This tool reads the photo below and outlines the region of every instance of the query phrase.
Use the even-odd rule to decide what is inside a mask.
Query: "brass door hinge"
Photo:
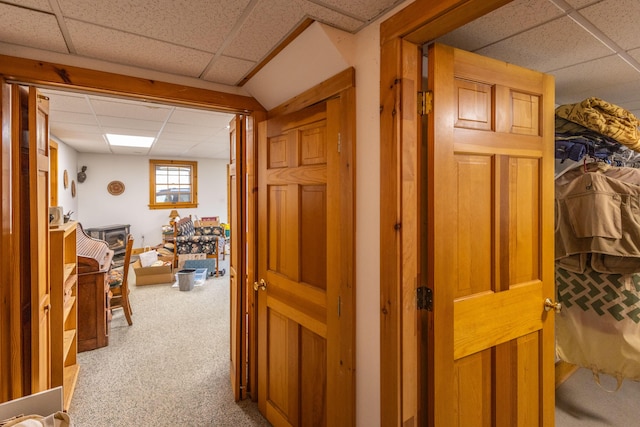
[[[432,112],[433,106],[433,92],[429,91],[424,92],[418,92],[418,114],[422,115],[426,115]]]

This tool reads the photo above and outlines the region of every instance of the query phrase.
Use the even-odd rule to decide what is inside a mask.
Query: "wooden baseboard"
[[[555,387],[557,388],[569,378],[579,367],[576,365],[571,364],[567,362],[559,360],[561,361],[556,362],[555,367]]]

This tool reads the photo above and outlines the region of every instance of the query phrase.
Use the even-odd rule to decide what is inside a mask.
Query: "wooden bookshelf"
[[[63,406],[65,410],[69,410],[79,371],[79,366],[77,362],[77,293],[78,283],[77,276],[76,221],[70,222],[50,229],[50,274],[51,296],[51,387],[63,386]]]

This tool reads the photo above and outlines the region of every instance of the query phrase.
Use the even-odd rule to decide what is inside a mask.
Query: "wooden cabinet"
[[[51,306],[51,387],[62,386],[64,395],[64,409],[68,410],[75,387],[79,370],[79,366],[77,362],[77,347],[78,343],[77,326],[77,295],[78,286],[76,240],[76,222],[74,221],[50,229],[50,272]]]
[[[110,311],[110,292],[107,278],[108,270],[89,273],[79,273],[78,278],[79,297],[78,304],[78,317],[80,321],[78,332],[78,351],[83,352],[107,346],[109,343],[109,332],[111,316]]]

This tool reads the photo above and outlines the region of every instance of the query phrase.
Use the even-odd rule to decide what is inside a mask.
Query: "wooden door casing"
[[[553,137],[554,84],[551,76],[441,45],[429,47],[429,87],[434,93],[433,112],[429,115],[428,198],[428,234],[433,241],[428,252],[428,283],[433,284],[433,338],[429,344],[432,348],[433,387],[431,391],[435,404],[431,418],[435,425],[505,425],[513,426],[552,425],[554,412],[554,316],[544,310],[544,298],[554,298],[553,255]]]

